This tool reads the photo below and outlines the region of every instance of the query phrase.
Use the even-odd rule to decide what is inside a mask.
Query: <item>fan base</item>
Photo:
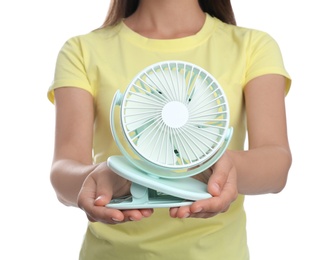
[[[211,196],[207,191],[207,185],[190,177],[183,178],[175,180],[176,179],[157,178],[145,173],[133,165],[123,156],[110,156],[107,162],[109,168],[119,175],[131,181],[132,181],[131,191],[131,195],[125,197],[113,199],[106,207],[121,209],[150,208],[164,208],[177,207],[191,204],[192,203],[197,200],[210,198]]]
[[[117,198],[110,201],[110,203],[106,205],[106,207],[120,209],[133,209],[154,208],[179,207],[189,205],[193,203],[193,201],[183,199],[166,194],[160,193],[156,191],[143,186],[139,185],[135,183],[132,183],[131,190],[131,195],[125,196],[121,198]],[[136,192],[133,191],[135,188]]]

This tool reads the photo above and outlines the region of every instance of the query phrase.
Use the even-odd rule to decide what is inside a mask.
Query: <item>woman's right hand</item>
[[[99,164],[87,177],[84,182],[78,196],[78,205],[86,214],[90,222],[100,222],[108,224],[115,224],[130,221],[136,221],[149,216],[153,215],[153,209],[147,209],[121,210],[105,207],[105,205],[109,203],[112,198],[115,198],[129,194],[131,182],[121,177],[110,170],[105,162]]]

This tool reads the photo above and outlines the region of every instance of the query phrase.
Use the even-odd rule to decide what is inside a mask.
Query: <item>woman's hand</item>
[[[236,199],[238,195],[237,182],[237,174],[236,169],[232,161],[227,152],[218,160],[218,162],[209,169],[202,173],[194,176],[194,178],[208,184],[207,190],[212,196],[212,198],[197,201],[192,204],[188,206],[184,206],[177,208],[170,208],[170,216],[176,218],[185,218],[189,217],[200,218],[207,218],[212,217],[220,213],[227,211],[231,203]]]
[[[108,224],[114,224],[129,221],[135,221],[152,215],[153,211],[152,209],[129,210],[119,210],[105,207],[105,205],[109,203],[112,198],[114,198],[129,194],[130,187],[131,183],[125,179],[112,172],[105,163],[101,163],[89,174],[83,184],[78,196],[78,205],[86,214],[90,222],[100,222]]]

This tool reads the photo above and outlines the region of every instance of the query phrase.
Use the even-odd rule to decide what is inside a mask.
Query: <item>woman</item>
[[[291,154],[288,142],[284,98],[291,84],[290,78],[284,67],[280,51],[275,41],[266,33],[236,26],[230,0],[145,0],[135,1],[113,0],[105,22],[102,27],[88,34],[71,38],[65,43],[58,56],[54,81],[48,92],[49,99],[56,104],[56,130],[54,158],[51,171],[51,181],[59,199],[63,204],[82,208],[90,221],[80,254],[80,259],[228,259],[234,260],[249,259],[246,232],[245,214],[243,206],[244,195],[253,194],[278,193],[284,188],[291,163]],[[167,209],[118,210],[104,207],[111,199],[129,194],[130,182],[118,176],[107,167],[106,160],[110,155],[120,154],[110,133],[109,122],[109,111],[112,98],[116,90],[124,91],[131,80],[140,71],[151,64],[165,60],[184,60],[202,67],[215,77],[223,87],[229,101],[231,118],[230,123],[234,130],[233,138],[227,151],[213,167],[195,177],[207,184],[212,198],[195,202],[189,206]],[[248,135],[248,150],[244,150],[246,128]]]

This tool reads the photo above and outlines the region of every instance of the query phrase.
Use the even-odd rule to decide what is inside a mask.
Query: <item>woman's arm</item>
[[[208,183],[208,191],[213,197],[209,199],[195,202],[191,206],[171,209],[170,213],[172,217],[210,217],[227,210],[232,202],[237,198],[237,194],[252,194],[275,193],[280,191],[284,188],[292,159],[288,141],[287,132],[285,108],[285,94],[286,80],[283,76],[277,75],[266,75],[255,78],[247,84],[244,91],[246,107],[249,146],[249,150],[245,151],[236,151],[228,150],[215,165],[195,178]]]
[[[252,194],[275,193],[280,192],[284,187],[286,183],[288,172],[292,162],[292,158],[288,142],[285,107],[285,98],[286,78],[279,75],[265,75],[252,80],[246,85],[244,93],[246,106],[249,147],[248,151],[229,151],[229,154],[232,159],[237,170],[238,182],[238,191],[242,194]]]
[[[54,156],[51,171],[51,182],[56,192],[58,199],[66,205],[77,206],[77,198],[83,183],[86,178],[94,169],[97,165],[92,165],[92,142],[93,132],[94,112],[93,97],[86,91],[72,87],[64,87],[55,90],[56,125],[55,132],[55,137]]]
[[[131,220],[138,220],[144,217],[148,217],[154,212],[150,209],[121,211],[105,207],[112,197],[118,197],[129,193],[130,186],[130,182],[119,176],[110,170],[105,162],[94,165],[92,163],[92,149],[94,114],[94,109],[93,98],[87,91],[73,87],[64,87],[55,90],[56,122],[55,144],[54,157],[51,170],[51,181],[59,200],[66,205],[80,207],[86,214],[90,221],[98,221],[111,224]]]

